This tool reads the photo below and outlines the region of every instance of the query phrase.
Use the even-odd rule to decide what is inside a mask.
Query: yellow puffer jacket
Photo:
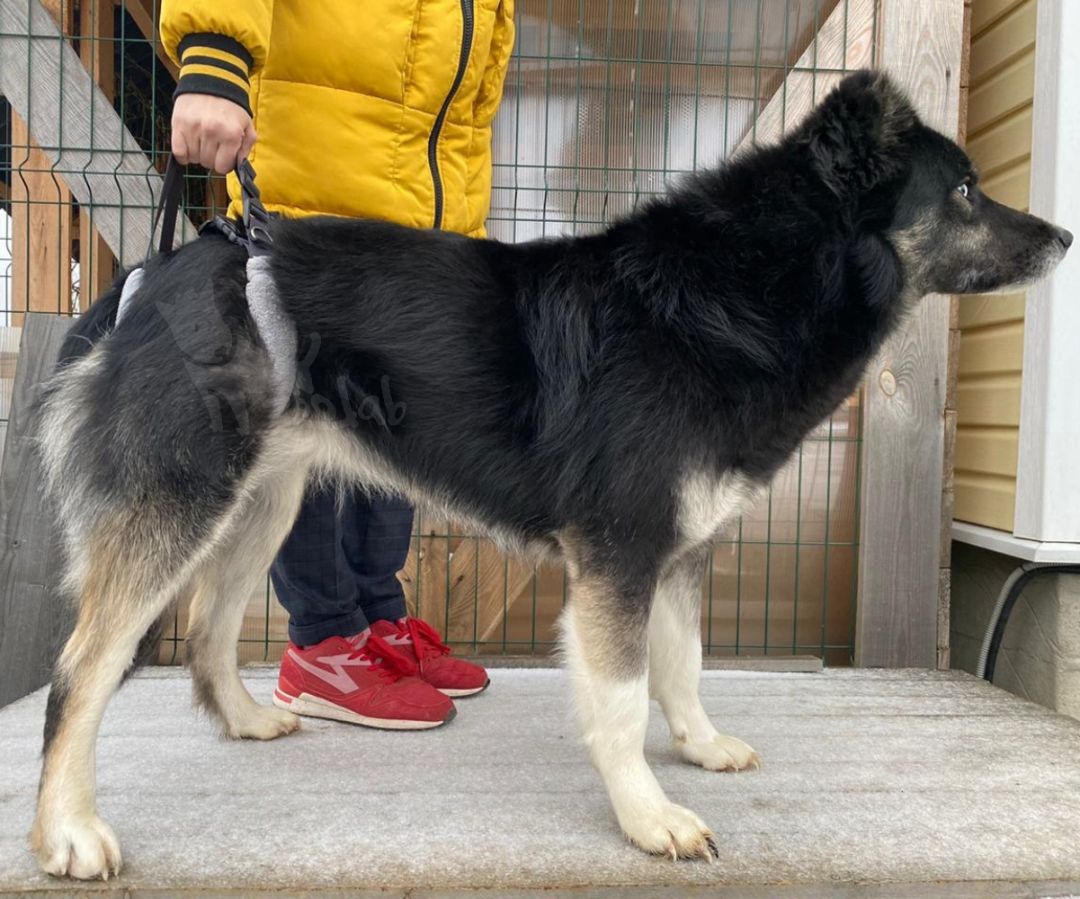
[[[251,157],[266,207],[283,215],[332,214],[386,219],[417,227],[434,227],[482,236],[491,189],[491,124],[498,106],[514,37],[512,0],[196,0],[163,0],[160,29],[166,51],[181,67],[177,93],[194,92],[225,96],[252,110],[258,139]],[[239,214],[238,185],[230,175],[231,214]]]

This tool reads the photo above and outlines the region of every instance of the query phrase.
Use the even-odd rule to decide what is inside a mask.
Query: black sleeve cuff
[[[253,58],[238,41],[223,35],[208,33],[187,35],[180,43],[178,48],[181,64],[178,82],[174,97],[184,93],[199,93],[219,96],[237,103],[250,115],[249,78]]]

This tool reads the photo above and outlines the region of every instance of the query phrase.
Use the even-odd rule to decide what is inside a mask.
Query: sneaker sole
[[[490,684],[490,678],[481,687],[465,689],[444,689],[440,688],[440,692],[449,697],[454,698],[461,698],[476,695],[486,690]]]
[[[276,688],[272,700],[274,705],[301,716],[329,719],[377,729],[400,730],[424,730],[442,726],[452,720],[456,714],[456,709],[452,709],[446,719],[439,721],[428,721],[409,719],[393,719],[365,716],[310,694],[302,693],[297,697],[292,697]]]

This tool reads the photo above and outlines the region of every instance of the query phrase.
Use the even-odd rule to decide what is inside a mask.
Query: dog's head
[[[1073,239],[1071,233],[1050,223],[993,201],[980,190],[977,172],[964,151],[953,141],[924,125],[901,90],[883,73],[864,71],[847,76],[791,137],[810,157],[812,167],[828,189],[852,209],[857,228],[880,236],[892,248],[900,262],[908,294],[1006,292],[1033,283],[1049,273],[1061,261]]]

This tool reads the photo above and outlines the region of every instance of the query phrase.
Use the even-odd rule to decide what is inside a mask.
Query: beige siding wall
[[[964,297],[960,306],[961,343],[958,391],[958,425],[955,461],[955,518],[1012,532],[1014,514],[1023,340],[1024,294],[1003,297]],[[967,150],[982,172],[983,189],[995,199],[1026,211],[1029,195],[1036,0],[973,0],[971,61],[967,137]]]

